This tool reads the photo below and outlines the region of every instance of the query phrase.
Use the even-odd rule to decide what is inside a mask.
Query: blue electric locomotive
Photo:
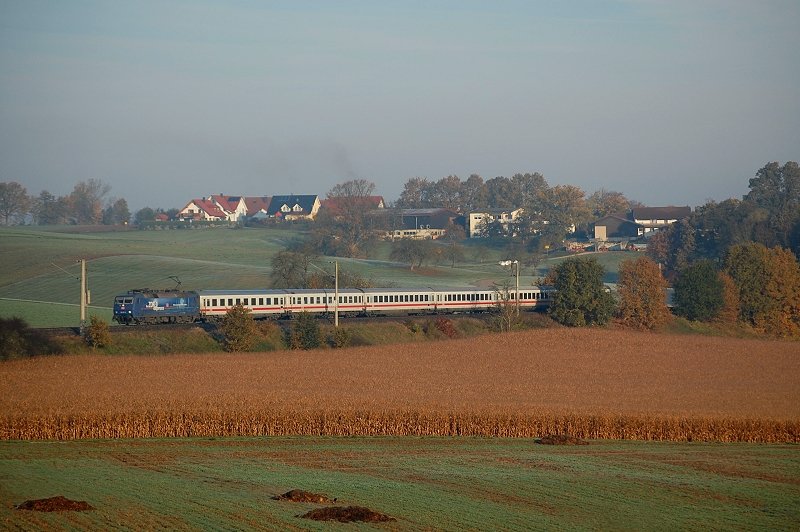
[[[199,295],[192,291],[141,289],[143,290],[132,290],[115,298],[113,310],[113,320],[121,324],[191,323],[200,319],[200,302]]]

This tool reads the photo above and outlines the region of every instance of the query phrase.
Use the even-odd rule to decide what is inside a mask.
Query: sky
[[[800,161],[800,3],[796,0],[541,0],[317,1],[230,1],[0,0],[0,182],[18,181],[32,194],[67,195],[78,181],[96,178],[111,186],[109,197],[126,199],[132,211],[142,207],[182,208],[190,199],[221,193],[232,195],[325,194],[337,183],[356,178],[374,181],[377,193],[394,202],[409,178],[481,175],[484,179],[540,171],[551,185],[577,185],[588,194],[600,189],[618,191],[649,206],[697,205],[744,195],[755,172],[769,161]]]

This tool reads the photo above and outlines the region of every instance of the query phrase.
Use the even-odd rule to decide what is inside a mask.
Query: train
[[[288,318],[297,313],[304,312],[331,317],[336,311],[341,316],[373,316],[478,313],[494,311],[504,304],[518,305],[521,310],[544,310],[551,304],[554,291],[553,287],[534,286],[519,288],[519,301],[516,290],[509,290],[507,296],[501,291],[482,288],[460,288],[448,289],[414,288],[410,289],[388,288],[338,289],[338,305],[335,290],[326,288],[306,289],[203,290],[196,291],[136,289],[114,297],[113,320],[124,325],[181,323],[220,320],[233,306],[240,305],[249,310],[253,319],[271,319]]]

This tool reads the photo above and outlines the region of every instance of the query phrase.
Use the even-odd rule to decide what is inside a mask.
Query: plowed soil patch
[[[576,437],[568,435],[547,435],[534,441],[539,444],[550,445],[588,445],[588,442]]]
[[[283,494],[273,497],[273,500],[284,500],[294,502],[329,504],[336,501],[336,499],[332,500],[326,496],[301,490],[291,490]]]
[[[302,518],[320,521],[359,522],[385,522],[396,521],[396,519],[382,513],[376,512],[364,507],[352,506],[346,507],[329,507],[312,510],[300,516]]]
[[[16,509],[43,512],[70,511],[83,511],[94,510],[94,508],[85,501],[74,501],[61,496],[34,500],[28,500],[19,505]]]

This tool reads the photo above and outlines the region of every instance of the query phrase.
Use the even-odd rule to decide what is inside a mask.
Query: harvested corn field
[[[0,437],[4,439],[59,439],[133,437],[281,435],[467,435],[538,437],[549,434],[567,434],[583,438],[800,442],[800,343],[666,335],[614,331],[551,329],[428,344],[414,344],[334,350],[273,352],[262,354],[220,354],[155,357],[54,357],[8,362],[0,365],[0,384],[5,391],[0,400]]]

